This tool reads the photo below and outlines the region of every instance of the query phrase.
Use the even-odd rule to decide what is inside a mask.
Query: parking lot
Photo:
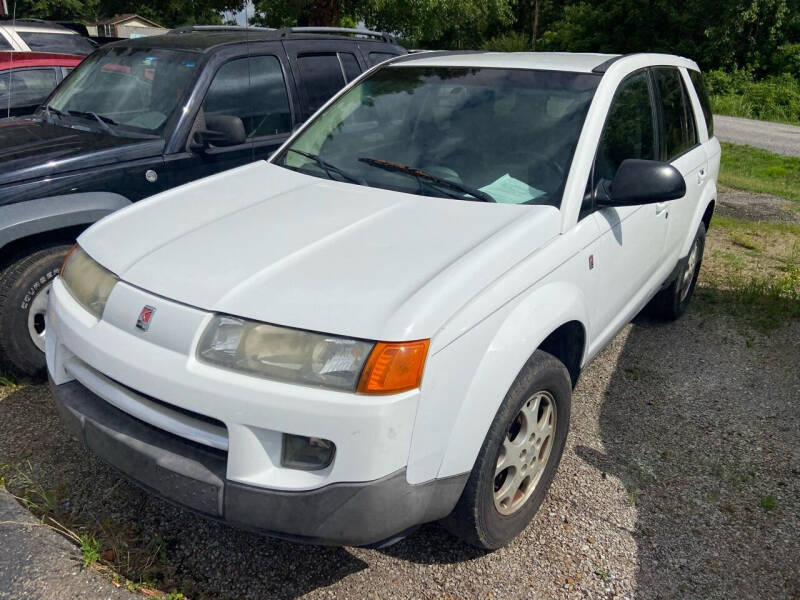
[[[189,598],[536,598],[625,597],[648,598],[793,598],[800,594],[800,477],[798,421],[800,326],[796,321],[766,335],[716,311],[702,288],[696,306],[679,322],[665,325],[641,318],[627,327],[584,373],[574,398],[572,427],[565,456],[545,504],[525,533],[507,547],[486,555],[466,547],[435,524],[426,526],[399,544],[383,550],[301,546],[229,528],[154,499],[122,479],[63,432],[45,386],[0,388],[0,419],[5,433],[0,440],[0,460],[9,490],[42,506],[49,501],[48,514],[95,532],[101,542],[101,562],[105,576],[124,588],[126,575],[148,593],[179,590]],[[53,494],[47,502],[40,500],[43,492]]]

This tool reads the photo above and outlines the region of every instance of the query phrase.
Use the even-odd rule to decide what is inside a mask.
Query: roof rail
[[[622,54],[614,56],[607,60],[601,63],[592,69],[592,73],[597,73],[604,74],[612,64],[621,59],[636,53],[631,53],[627,54]]]
[[[376,38],[388,43],[396,43],[395,37],[387,33],[365,30],[354,28],[335,27],[313,26],[303,26],[299,27],[292,27],[286,28],[280,31],[295,33],[312,33],[327,34],[350,35],[369,37]]]
[[[182,34],[196,32],[234,32],[257,31],[275,31],[271,28],[242,26],[212,25],[190,25],[172,29],[166,33],[171,34]]]

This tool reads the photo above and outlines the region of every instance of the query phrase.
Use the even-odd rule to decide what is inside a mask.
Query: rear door
[[[704,187],[708,180],[708,156],[699,139],[697,123],[688,89],[679,67],[653,67],[652,73],[656,95],[660,125],[660,159],[671,164],[681,172],[686,182],[687,193],[683,198],[656,205],[664,209],[668,218],[667,236],[664,255],[664,261],[671,269],[681,256],[685,239],[690,234],[689,229]]]
[[[299,92],[302,119],[306,120],[343,87],[361,74],[365,67],[359,60],[357,49],[353,43],[347,40],[298,40],[286,40],[284,44]]]

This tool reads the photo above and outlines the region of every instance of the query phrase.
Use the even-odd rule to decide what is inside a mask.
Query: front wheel
[[[536,513],[548,490],[562,455],[569,427],[572,385],[568,371],[558,359],[546,352],[537,350],[520,373],[503,401],[491,425],[462,495],[453,512],[444,520],[444,524],[451,532],[476,547],[492,550],[507,544],[525,528]]]
[[[43,377],[45,373],[45,318],[48,295],[52,281],[56,276],[69,246],[56,246],[39,250],[9,265],[0,276],[0,370],[18,376],[37,378]]]

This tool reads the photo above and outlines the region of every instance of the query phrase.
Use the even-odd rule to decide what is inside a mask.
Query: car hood
[[[34,118],[0,120],[0,185],[31,179],[40,178],[78,169],[85,169],[101,165],[160,153],[163,144],[162,140],[147,140],[119,137],[82,128],[64,127]]]
[[[161,296],[207,310],[293,327],[360,338],[399,341],[432,337],[451,315],[511,266],[557,235],[560,221],[557,208],[543,206],[515,206],[416,196],[311,177],[260,161],[173,189],[109,216],[84,233],[78,241],[93,258],[127,282]]]

